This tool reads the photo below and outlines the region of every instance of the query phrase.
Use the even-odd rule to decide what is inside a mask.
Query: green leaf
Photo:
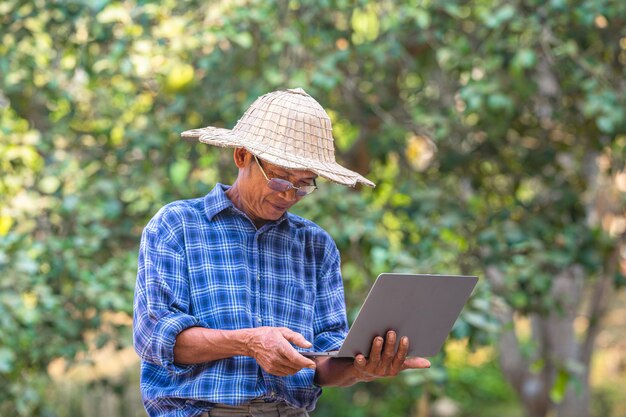
[[[233,42],[245,49],[248,49],[252,47],[254,40],[252,35],[248,32],[240,32],[231,38]]]
[[[496,93],[489,96],[487,100],[488,107],[493,110],[511,110],[513,107],[513,103],[511,99],[507,96],[503,94]]]
[[[15,359],[16,357],[13,351],[9,349],[4,347],[0,347],[0,373],[8,373],[12,371],[14,366]]]
[[[536,54],[533,50],[527,49],[521,49],[516,55],[514,59],[515,63],[522,68],[527,69],[535,66],[537,59]]]
[[[559,370],[556,377],[555,381],[552,386],[550,390],[550,398],[554,403],[558,404],[562,401],[564,397],[570,380],[570,373],[564,370]]]
[[[605,133],[613,133],[615,129],[614,124],[612,119],[606,116],[602,116],[597,118],[596,123],[597,125],[599,130]]]
[[[181,186],[186,180],[189,173],[191,169],[191,165],[190,162],[184,159],[180,159],[173,163],[170,167],[170,178],[175,186]]]
[[[516,10],[514,6],[506,4],[493,13],[491,11],[486,14],[486,19],[485,24],[490,28],[494,28],[500,26],[514,17],[516,13]]]

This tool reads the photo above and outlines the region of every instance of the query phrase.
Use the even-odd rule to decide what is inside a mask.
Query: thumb
[[[431,363],[428,359],[420,357],[409,357],[404,361],[403,368],[406,369],[418,369],[429,368],[431,367]]]
[[[298,347],[307,348],[313,347],[312,346],[311,342],[307,341],[301,334],[293,331],[287,328],[281,330],[283,337]]]

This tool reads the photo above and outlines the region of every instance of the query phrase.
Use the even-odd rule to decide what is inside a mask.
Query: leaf
[[[170,178],[175,185],[178,186],[182,185],[186,180],[189,173],[191,169],[191,165],[190,162],[184,159],[180,159],[171,165],[170,170]]]
[[[13,219],[10,216],[6,215],[0,215],[0,236],[2,236],[7,235],[14,223]]]
[[[612,119],[606,116],[602,116],[597,118],[596,123],[597,125],[599,130],[605,133],[613,133],[615,129],[614,124]]]
[[[370,3],[365,9],[358,8],[354,9],[351,20],[351,25],[353,30],[352,39],[353,43],[357,45],[367,42],[372,42],[378,38],[380,29],[380,22],[377,15],[377,11],[373,3]]]
[[[47,176],[43,178],[42,178],[39,183],[39,188],[42,192],[50,194],[54,193],[59,188],[61,184],[60,180],[56,177],[51,176]]]
[[[526,69],[534,67],[537,61],[536,55],[534,51],[529,49],[522,49],[518,51],[514,58],[514,65],[516,65],[523,69]]]
[[[4,347],[0,347],[0,373],[10,373],[13,369],[15,358],[15,353],[9,349]]]
[[[487,100],[487,104],[490,109],[495,110],[511,110],[513,107],[513,102],[507,95],[496,93],[489,96]]]
[[[458,339],[462,339],[470,336],[471,331],[470,327],[466,321],[458,320],[457,320],[453,327],[451,332],[452,336],[453,336]]]
[[[511,5],[506,4],[494,13],[488,13],[486,19],[486,25],[490,28],[494,28],[499,26],[503,24],[514,17],[516,13],[515,7]]]
[[[184,89],[190,85],[193,82],[195,74],[194,68],[188,64],[177,64],[170,70],[167,76],[166,81],[166,90],[174,92],[179,91]]]
[[[427,10],[420,8],[416,8],[412,13],[416,23],[422,29],[426,29],[430,26],[431,22],[431,18],[430,14]]]
[[[570,373],[562,369],[558,371],[555,381],[550,390],[550,398],[554,403],[559,404],[563,399],[565,395],[570,378]]]
[[[493,326],[488,320],[487,316],[485,314],[481,314],[474,312],[468,312],[463,313],[463,319],[475,327],[487,330],[487,329],[492,330]]]
[[[98,21],[105,24],[118,22],[121,23],[128,24],[132,21],[130,15],[128,11],[122,4],[118,3],[114,3],[106,6],[97,16]]]
[[[231,38],[233,42],[234,42],[240,46],[245,49],[248,49],[252,47],[254,40],[253,36],[248,32],[240,32]]]

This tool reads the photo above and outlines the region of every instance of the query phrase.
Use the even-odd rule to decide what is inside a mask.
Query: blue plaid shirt
[[[256,398],[287,402],[291,405],[312,410],[321,394],[321,388],[313,384],[314,370],[304,369],[292,376],[280,377],[267,374],[252,357],[240,356],[193,365],[174,364],[173,349],[176,337],[181,331],[194,326],[229,330],[266,326],[287,327],[301,334],[314,345],[311,350],[324,351],[338,349],[348,331],[339,254],[332,238],[315,223],[289,213],[257,229],[249,218],[234,206],[225,193],[227,186],[218,184],[205,198],[173,202],[162,208],[145,228],[141,240],[134,308],[134,345],[141,359],[141,389],[145,407],[150,416],[195,416],[211,408],[214,403],[240,405]]]

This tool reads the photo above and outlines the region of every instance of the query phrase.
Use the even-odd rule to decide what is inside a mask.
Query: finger
[[[290,342],[299,347],[308,348],[312,347],[312,343],[306,340],[302,334],[293,331],[287,328],[280,328],[281,332],[283,336]]]
[[[314,367],[316,366],[315,362],[311,363],[306,362],[305,364],[297,363],[297,361],[287,353],[280,350],[277,355],[272,359],[271,364],[272,370],[279,371],[285,375],[290,375],[294,374],[302,369],[306,367]],[[296,356],[299,356],[296,352]]]
[[[359,369],[362,370],[364,369],[367,363],[367,361],[363,354],[359,354],[355,356],[354,365],[355,366]]]
[[[382,337],[378,336],[373,339],[372,346],[368,360],[368,365],[372,365],[377,367],[380,362],[381,358],[381,353],[384,341]]]
[[[410,357],[412,358],[408,358],[404,361],[403,368],[404,369],[415,369],[430,368],[432,363],[428,360],[424,358],[418,357]]]
[[[394,357],[396,342],[396,333],[393,331],[388,331],[386,337],[382,354],[382,360],[385,365],[390,365]]]
[[[354,360],[353,365],[359,374],[358,379],[362,381],[370,381],[376,378],[372,373],[373,372],[368,371],[369,365],[369,361],[361,354],[356,355]]]
[[[267,371],[269,373],[278,376],[285,376],[292,375],[298,372],[300,370],[297,368],[295,368],[291,366],[283,364],[274,363]]]
[[[303,368],[316,369],[316,364],[313,360],[302,355],[290,345],[287,345],[279,349],[279,353],[282,357],[284,362],[290,365],[295,369],[299,370]]]
[[[297,355],[299,358],[298,362],[294,364],[299,365],[300,369],[305,368],[312,369],[316,369],[317,365],[316,362],[309,358],[305,357],[302,355],[298,353]]]
[[[272,354],[257,359],[257,361],[262,368],[267,372],[273,375],[280,376],[285,376],[294,373],[293,367],[291,365],[284,357],[276,352],[272,352]]]
[[[400,339],[398,350],[393,360],[390,371],[391,375],[396,375],[403,369],[403,365],[407,356],[409,345],[409,339],[405,336]]]

